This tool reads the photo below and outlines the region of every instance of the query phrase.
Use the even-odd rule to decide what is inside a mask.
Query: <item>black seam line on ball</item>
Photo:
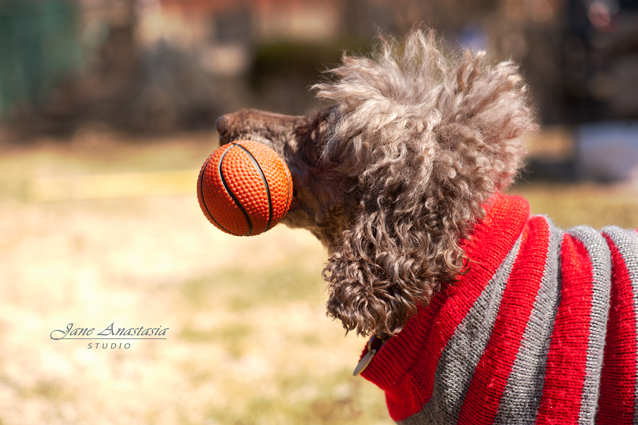
[[[218,171],[221,178],[223,184],[227,192],[244,215],[247,222],[249,226],[249,230],[246,236],[250,236],[253,232],[253,224],[247,212],[241,204],[235,195],[231,190],[226,181],[222,172],[222,167],[223,161],[227,153],[233,148],[239,145],[233,143],[231,147],[224,152],[219,162]]]
[[[243,149],[249,156],[256,166],[259,172],[266,190],[269,208],[269,216],[267,224],[266,230],[269,230],[271,224],[273,213],[272,201],[268,183],[266,179],[265,175],[262,169],[256,159],[249,150],[248,150],[243,146],[241,144],[237,144],[237,146]]]
[[[199,187],[201,199],[204,206],[209,217],[214,221],[216,225],[225,230],[226,232],[231,233],[223,226],[217,221],[209,209],[207,205],[206,199],[204,196],[203,186],[204,180],[204,175],[209,164],[211,159],[212,155],[207,159],[206,163],[202,169],[199,177],[200,183]]]
[[[288,194],[287,198],[287,202],[286,207],[289,208],[291,203],[293,190],[291,190],[290,185],[292,183],[292,179],[290,173],[288,169],[286,169],[287,185]]]

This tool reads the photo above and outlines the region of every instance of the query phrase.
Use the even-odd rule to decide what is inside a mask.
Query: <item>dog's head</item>
[[[328,311],[330,316],[340,319],[346,329],[362,334],[396,334],[411,315],[445,285],[453,282],[466,263],[460,243],[483,213],[482,207],[491,196],[511,182],[522,162],[521,135],[534,128],[530,110],[526,105],[525,87],[513,62],[503,62],[491,68],[484,64],[484,52],[473,56],[468,52],[454,60],[448,60],[437,47],[433,34],[414,31],[404,42],[384,41],[374,59],[344,56],[342,65],[332,70],[334,80],[316,85],[317,96],[331,105],[308,116],[288,116],[247,109],[221,117],[217,123],[221,144],[248,138],[271,146],[287,161],[292,174],[295,191],[292,208],[282,221],[289,226],[307,228],[328,247],[330,257],[323,274],[329,285]]]

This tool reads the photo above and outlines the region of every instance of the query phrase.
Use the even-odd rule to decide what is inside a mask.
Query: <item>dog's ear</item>
[[[446,283],[454,280],[465,264],[464,254],[459,244],[483,213],[482,207],[488,199],[511,182],[521,164],[523,153],[521,135],[535,129],[530,109],[526,105],[525,87],[514,63],[504,62],[492,68],[484,65],[485,54],[466,54],[451,61],[437,48],[433,34],[414,31],[403,44],[385,40],[375,59],[344,57],[343,65],[332,71],[339,80],[315,86],[320,98],[337,102],[339,117],[323,153],[340,173],[357,182],[351,191],[358,203],[352,222],[334,245],[323,276],[330,284],[329,314],[341,320],[345,328],[361,334],[398,332],[412,314]]]
[[[393,208],[391,199],[381,194],[378,199],[366,201],[357,215],[355,224],[332,246],[329,260],[324,271],[324,278],[329,284],[330,295],[327,306],[329,315],[340,320],[348,331],[354,330],[359,334],[364,335],[385,333],[391,336],[401,330],[408,318],[415,314],[419,305],[425,305],[434,293],[441,289],[448,277],[460,272],[464,265],[463,254],[457,243],[458,236],[447,227],[434,212],[426,212],[426,202],[416,207]],[[382,206],[374,206],[377,201]]]
[[[324,278],[329,284],[328,312],[333,317],[341,320],[345,328],[363,335],[385,333],[391,335],[400,331],[409,317],[416,313],[418,306],[427,304],[430,298],[446,284],[452,282],[465,265],[464,253],[459,244],[480,215],[482,196],[472,192],[461,172],[442,170],[439,161],[437,138],[428,132],[426,138],[420,138],[413,134],[410,140],[380,143],[372,138],[367,141],[371,148],[365,157],[369,160],[360,174],[356,188],[358,204],[353,214],[353,221],[330,248],[330,256],[324,272]],[[438,175],[446,171],[445,179]]]

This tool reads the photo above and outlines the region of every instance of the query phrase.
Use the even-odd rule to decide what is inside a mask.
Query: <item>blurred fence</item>
[[[589,122],[638,119],[638,3],[634,0],[482,0],[468,3],[461,0],[322,0],[245,0],[237,1],[203,0],[0,0],[0,118],[16,142],[40,135],[70,136],[87,127],[120,130],[135,133],[171,133],[179,130],[211,130],[218,115],[242,108],[260,108],[282,113],[303,114],[319,107],[309,87],[322,78],[320,73],[340,61],[341,52],[368,54],[377,28],[390,35],[400,35],[417,25],[434,29],[450,48],[488,49],[492,61],[511,59],[520,64],[542,125],[580,125]]]
[[[0,3],[0,119],[7,117],[14,108],[36,106],[43,102],[48,92],[63,79],[77,70],[82,61],[82,51],[77,36],[77,4],[64,0],[34,1],[14,0]]]

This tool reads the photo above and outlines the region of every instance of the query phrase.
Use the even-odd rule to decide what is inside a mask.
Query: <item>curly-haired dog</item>
[[[530,217],[526,200],[499,194],[510,184],[522,162],[521,136],[535,129],[522,80],[510,61],[491,67],[484,64],[484,53],[448,60],[440,52],[432,35],[415,30],[404,42],[384,41],[374,59],[344,56],[342,65],[331,71],[336,79],[315,86],[318,97],[333,104],[309,116],[288,116],[245,109],[218,119],[221,144],[247,138],[272,146],[287,162],[294,178],[295,200],[283,223],[308,229],[328,248],[329,256],[323,275],[329,286],[328,314],[342,322],[346,330],[373,336],[363,355],[364,376],[384,389],[391,418],[404,424],[447,423],[637,423],[637,397],[638,232],[609,227],[600,233],[584,226],[562,232],[543,216]]]

